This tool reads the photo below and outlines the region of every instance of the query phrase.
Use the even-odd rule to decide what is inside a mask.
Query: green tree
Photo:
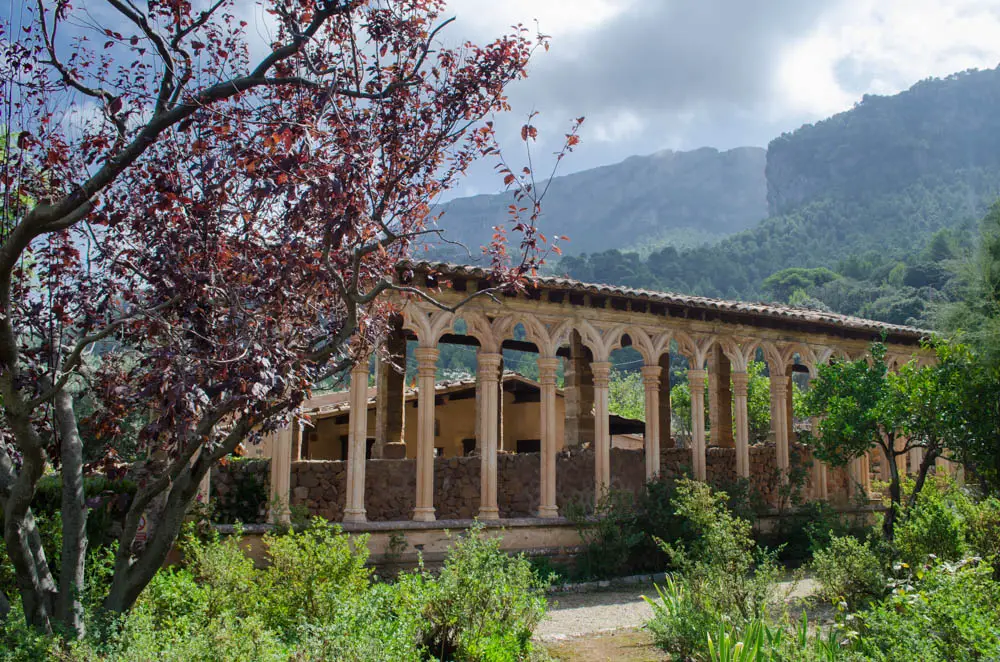
[[[765,441],[769,434],[771,426],[770,397],[770,378],[764,375],[766,364],[762,362],[753,361],[748,366],[747,408],[749,436],[751,443],[759,443]]]
[[[762,287],[780,301],[788,301],[794,292],[801,290],[807,293],[813,288],[841,278],[840,275],[824,267],[816,268],[800,268],[796,267],[782,270],[774,273],[763,281]]]
[[[939,342],[935,347],[937,362],[931,365],[906,364],[895,374],[887,370],[885,345],[875,342],[870,349],[871,360],[840,361],[819,368],[818,378],[805,398],[808,414],[820,417],[820,436],[806,438],[820,458],[836,465],[842,465],[874,448],[880,448],[890,471],[889,493],[890,506],[885,515],[883,533],[887,540],[893,540],[895,522],[912,507],[924,484],[928,470],[941,454],[952,454],[961,459],[978,453],[992,441],[995,418],[983,413],[978,398],[987,385],[979,380],[976,356],[965,346]],[[904,504],[896,458],[918,447],[923,449],[923,461],[916,469],[916,485]]]
[[[622,417],[637,420],[645,421],[645,400],[644,387],[641,375],[637,372],[627,372],[615,369],[611,374],[609,385],[609,408],[610,412]]]

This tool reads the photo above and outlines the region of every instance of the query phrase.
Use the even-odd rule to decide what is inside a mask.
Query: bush
[[[927,564],[932,554],[937,558],[954,561],[961,559],[967,551],[965,514],[976,508],[965,494],[953,486],[931,484],[921,491],[915,503],[896,526],[894,539],[897,557],[902,561],[912,566]]]
[[[284,535],[266,535],[264,541],[270,563],[264,575],[264,585],[269,593],[268,614],[270,623],[285,632],[292,632],[300,623],[307,622],[319,625],[334,621],[344,596],[356,594],[368,588],[371,571],[364,566],[368,558],[367,535],[356,536],[352,539],[337,526],[332,529],[326,521],[316,517],[308,528],[300,534],[292,531]]]
[[[820,584],[820,593],[823,598],[835,604],[843,602],[851,609],[866,605],[869,601],[879,599],[887,593],[887,577],[883,563],[874,549],[871,541],[862,542],[853,537],[833,537],[827,547],[815,553],[811,566]]]
[[[710,624],[721,623],[739,627],[766,614],[777,573],[774,555],[759,548],[752,538],[750,523],[732,514],[726,506],[726,494],[713,491],[703,483],[684,480],[678,483],[674,502],[677,516],[685,520],[692,535],[687,541],[674,543],[660,542],[662,548],[678,570],[655,601],[650,601],[655,616],[647,625],[659,646],[682,657],[705,652]]]
[[[628,492],[612,491],[599,503],[594,516],[586,516],[581,509],[569,510],[567,515],[575,522],[583,544],[583,551],[576,557],[576,576],[587,579],[601,579],[639,573],[662,571],[671,561],[657,544],[656,539],[671,541],[689,541],[694,535],[689,521],[676,513],[674,501],[676,485],[674,481],[661,479],[647,483],[637,498]]]
[[[420,643],[420,610],[413,605],[419,605],[419,601],[406,593],[411,582],[405,580],[395,585],[375,584],[367,591],[351,596],[342,596],[327,624],[320,626],[309,624],[301,628],[301,644],[297,652],[302,660],[419,660],[424,658],[424,650]]]
[[[995,568],[1000,580],[1000,500],[994,497],[990,497],[980,502],[967,519],[967,538],[970,549]]]
[[[855,619],[860,625],[853,648],[867,659],[880,660],[945,660],[952,661],[1000,659],[1000,584],[992,580],[992,567],[972,560],[957,563],[937,562],[925,572],[918,570],[910,580],[901,581],[887,599],[856,615]]]
[[[487,537],[479,527],[472,529],[452,548],[436,581],[425,575],[418,581],[403,582],[404,586],[416,587],[413,595],[420,596],[424,604],[420,623],[422,642],[433,656],[440,659],[482,660],[497,662],[525,659],[531,650],[531,634],[545,613],[545,585],[537,579],[525,556],[511,557],[500,551],[498,538]]]
[[[643,596],[652,609],[653,617],[646,625],[658,647],[681,659],[686,659],[705,647],[705,635],[716,621],[715,615],[692,596],[696,590],[691,587],[685,578],[667,576],[663,586],[656,586],[657,598],[653,599]]]

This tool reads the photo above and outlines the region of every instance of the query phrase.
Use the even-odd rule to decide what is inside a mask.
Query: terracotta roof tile
[[[711,310],[838,327],[852,330],[878,333],[882,332],[915,340],[930,337],[932,331],[911,326],[894,324],[852,316],[806,308],[767,303],[737,301],[596,283],[588,283],[558,276],[539,276],[530,280],[544,289],[553,289],[647,301],[685,308],[691,310]],[[435,272],[447,277],[489,278],[489,270],[474,266],[422,261],[401,264],[401,268],[424,272]]]

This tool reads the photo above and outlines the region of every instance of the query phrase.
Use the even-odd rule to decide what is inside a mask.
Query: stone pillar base
[[[344,511],[343,518],[343,522],[356,523],[362,523],[367,522],[366,513],[366,509],[349,509]]]
[[[482,521],[498,521],[500,518],[500,516],[498,508],[480,508],[478,515],[478,519]]]
[[[392,442],[384,444],[382,451],[382,458],[397,460],[406,458],[406,444],[403,442]]]
[[[558,507],[554,506],[543,506],[538,509],[537,513],[537,517],[546,519],[557,518],[559,517]]]
[[[432,508],[414,508],[412,517],[413,521],[430,522],[436,520],[435,508],[431,507]]]

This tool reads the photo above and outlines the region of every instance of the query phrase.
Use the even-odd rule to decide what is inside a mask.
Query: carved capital
[[[687,375],[688,376],[689,388],[691,392],[704,392],[706,384],[707,376],[708,372],[703,369],[689,369]]]
[[[481,352],[477,354],[478,377],[481,382],[496,382],[499,377],[498,373],[502,360],[502,354],[494,353]]]
[[[747,397],[748,375],[746,372],[738,371],[733,371],[731,374],[734,396],[738,396]]]
[[[662,368],[659,366],[643,366],[641,369],[644,385],[647,390],[655,390],[659,388],[660,382],[660,377],[662,373]]]
[[[556,358],[538,358],[537,363],[539,374],[539,383],[543,385],[554,385],[556,382],[556,375],[558,367],[560,363],[560,359]]]
[[[592,362],[590,366],[593,376],[594,387],[607,388],[609,384],[610,372],[612,365],[610,362],[602,361]]]

